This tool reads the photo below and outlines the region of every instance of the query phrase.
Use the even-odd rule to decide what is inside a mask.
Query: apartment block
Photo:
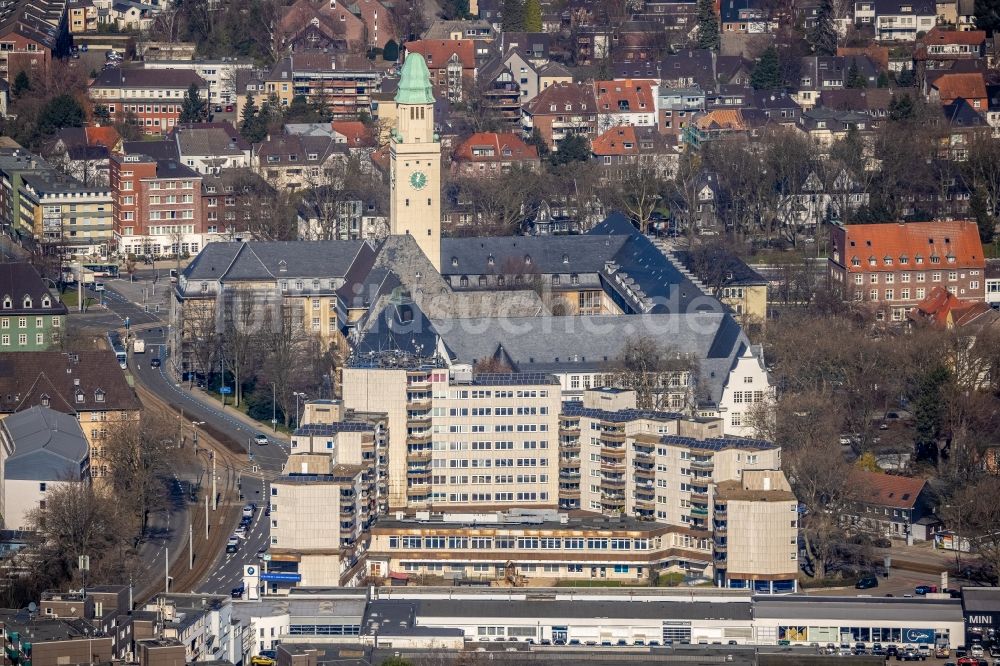
[[[211,105],[226,105],[235,103],[239,95],[237,88],[237,81],[241,73],[250,72],[253,68],[253,60],[234,57],[225,57],[220,59],[172,60],[147,60],[143,65],[146,70],[185,70],[193,72],[207,83],[207,92],[206,101]]]
[[[485,509],[509,507],[556,507],[558,496],[558,468],[557,431],[560,396],[558,381],[543,373],[474,373],[471,366],[445,367],[431,358],[392,353],[355,358],[343,371],[344,405],[358,410],[386,412],[389,437],[388,466],[388,505],[392,508],[474,506]]]
[[[132,154],[126,155],[114,154],[110,160],[110,182],[114,197],[114,227],[118,250],[124,253],[145,256],[197,254],[204,244],[205,230],[202,201],[202,175],[174,160],[158,160],[144,155]]]
[[[343,54],[339,55],[317,52],[292,53],[278,62],[264,78],[263,82],[254,84],[258,92],[254,100],[259,106],[273,96],[284,106],[290,105],[294,97],[301,96],[311,102],[325,105],[332,113],[335,119],[357,120],[359,112],[370,110],[371,95],[380,88],[382,73],[367,58]]]
[[[108,187],[99,185],[89,186],[51,170],[22,173],[18,199],[20,209],[15,213],[20,229],[29,230],[34,239],[45,245],[58,248],[63,254],[98,256],[106,258],[114,248],[114,239],[112,219],[112,193]]]

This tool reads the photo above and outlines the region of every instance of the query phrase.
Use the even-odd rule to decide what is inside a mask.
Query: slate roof
[[[193,83],[200,88],[208,87],[206,82],[192,70],[182,69],[162,69],[150,70],[134,68],[105,68],[99,72],[91,87],[96,88],[126,88],[149,89],[167,88],[174,89],[186,89]]]
[[[182,179],[187,178],[195,180],[201,179],[201,174],[173,159],[157,160],[156,167],[156,177],[159,179]]]
[[[725,275],[724,285],[743,285],[760,286],[768,284],[768,280],[761,275],[738,257],[723,250],[718,250],[707,255],[704,260],[712,265],[712,270],[722,270]],[[695,263],[695,258],[689,250],[674,250],[673,255],[689,270],[697,274],[697,267]]]
[[[292,241],[215,242],[207,244],[183,272],[183,276],[189,281],[210,280],[226,280],[231,281],[334,277],[339,278],[346,276],[355,261],[366,255],[375,253],[368,241],[356,240],[336,240],[332,241],[298,242]]]
[[[88,411],[138,410],[141,406],[134,391],[127,381],[113,353],[109,351],[85,351],[70,353],[47,351],[0,353],[0,413],[18,412],[43,403],[44,396],[48,396],[51,408],[69,414]],[[104,392],[104,401],[98,401],[98,391]],[[77,390],[81,395],[81,400],[76,399]]]
[[[577,113],[597,114],[597,106],[592,87],[575,83],[557,82],[543,90],[525,105],[526,111],[533,115],[543,115],[547,114],[560,115],[568,113]],[[557,106],[555,111],[550,110],[551,105]],[[565,109],[568,104],[570,109]]]
[[[1,426],[14,446],[14,450],[6,460],[4,474],[5,479],[52,481],[80,478],[81,467],[88,458],[90,448],[79,421],[73,416],[40,406],[35,406],[16,414],[11,415],[0,421]]]
[[[602,237],[596,236],[530,236],[441,238],[441,275],[472,275],[505,273],[519,270],[536,271],[541,274],[597,273],[602,270],[606,261],[611,261],[627,240],[627,236]]]
[[[123,146],[123,150],[126,155],[144,155],[157,160],[170,159],[178,160],[179,156],[176,142],[171,140],[165,140],[147,141],[132,141],[124,142]]]
[[[177,143],[180,154],[185,155],[196,155],[211,156],[240,155],[250,150],[250,145],[232,128],[228,131],[222,127],[181,126],[174,130],[173,135]]]
[[[0,316],[29,314],[38,315],[56,315],[67,314],[67,307],[52,295],[36,270],[30,263],[6,263],[0,265],[0,299],[6,296],[10,296],[13,308],[0,311]],[[27,309],[23,307],[25,295],[31,298],[32,307]],[[44,296],[49,296],[50,307],[41,307]]]

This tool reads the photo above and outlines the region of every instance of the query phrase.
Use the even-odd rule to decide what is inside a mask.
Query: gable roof
[[[4,478],[22,480],[57,481],[80,477],[84,463],[89,457],[90,447],[78,420],[73,416],[41,406],[35,406],[3,419],[0,424],[14,448],[5,463]]]
[[[578,113],[597,113],[597,107],[593,87],[573,82],[557,82],[544,89],[525,105],[526,111],[532,115],[554,113],[562,114],[567,112]],[[554,111],[550,110],[552,105],[556,107]]]
[[[424,39],[405,43],[406,52],[422,54],[429,70],[445,67],[450,59],[455,56],[465,69],[475,69],[476,65],[474,41],[470,39],[454,40],[445,39],[441,40]]]
[[[454,152],[454,159],[475,162],[489,162],[531,160],[538,160],[538,154],[537,147],[528,145],[516,134],[508,133],[482,132],[473,134],[463,141]],[[476,154],[476,149],[481,150],[485,148],[493,149],[493,155]],[[505,151],[509,151],[510,155],[504,155]]]
[[[858,500],[866,504],[892,508],[907,509],[914,508],[920,495],[925,490],[926,480],[855,469],[851,473],[851,477],[856,483],[860,491]]]
[[[117,130],[112,126],[88,126],[84,128],[86,142],[90,146],[103,146],[109,149],[113,149],[121,141],[121,137]]]
[[[713,109],[696,119],[695,124],[697,128],[704,131],[723,130],[741,131],[746,129],[746,124],[739,109]]]
[[[83,411],[139,410],[141,406],[134,391],[127,381],[113,353],[109,351],[85,351],[70,353],[42,351],[30,352],[0,353],[0,413],[18,412],[42,403],[47,395],[52,409],[72,414]],[[104,401],[97,400],[98,392],[103,392]]]
[[[0,310],[1,315],[37,314],[54,315],[67,314],[67,307],[52,295],[35,268],[29,263],[5,263],[0,265],[0,301],[8,295],[12,300],[12,309]],[[25,308],[24,304],[25,296],[31,299],[31,308]],[[49,307],[43,307],[42,302],[46,296],[49,301]]]
[[[931,290],[927,297],[915,306],[908,315],[911,320],[925,320],[940,328],[950,328],[968,325],[981,319],[985,315],[994,315],[988,319],[995,319],[996,314],[989,304],[981,301],[969,301],[959,299],[944,286],[938,285]]]
[[[935,255],[940,258],[939,263],[926,262],[925,268],[972,267],[984,265],[984,255],[977,226],[974,221],[931,221],[922,222],[846,225],[842,262],[849,270],[868,271],[869,258],[874,258],[880,267],[887,256],[896,265],[903,256],[913,265],[919,257],[925,260]],[[857,257],[862,264],[857,267],[851,266],[853,257]],[[949,254],[956,259],[952,262],[946,260]]]
[[[930,86],[938,91],[941,101],[946,104],[960,98],[968,100],[987,98],[986,83],[981,73],[950,73],[939,76]]]

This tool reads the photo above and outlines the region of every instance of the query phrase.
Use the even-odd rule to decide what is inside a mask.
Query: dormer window
[[[295,288],[298,292],[299,291],[303,290],[303,283],[300,279],[295,282]]]
[[[562,257],[562,263],[564,264],[568,264],[569,262],[569,258],[568,254],[563,254]]]
[[[946,259],[948,263],[955,263],[956,259],[955,255],[948,253],[950,254],[946,255]]]
[[[908,264],[908,259],[907,255],[901,255],[899,259],[899,263],[902,264]]]
[[[492,266],[495,265],[495,258],[491,253],[488,257],[488,265]]]
[[[208,283],[206,282],[201,282],[200,285],[200,289],[201,293],[207,293],[208,289]]]
[[[3,309],[11,309],[12,307],[12,301],[10,297],[9,296],[5,296],[3,302]]]
[[[23,300],[23,307],[26,309],[30,309],[32,306],[32,301],[31,297],[26,295]]]
[[[47,407],[51,406],[50,405],[50,396],[47,394],[42,393],[41,398],[41,402],[42,406]]]
[[[888,256],[884,257],[884,264],[887,265],[892,265],[893,261],[892,257]]]
[[[877,264],[877,260],[874,258],[876,257],[870,257],[869,260],[869,265],[872,266],[876,266]]]
[[[43,308],[47,308],[51,307],[51,299],[47,296],[43,296],[41,303]]]
[[[525,255],[524,260],[524,264],[527,265],[531,265],[531,260],[532,262],[530,255]]]
[[[83,391],[78,389],[75,393],[75,399],[76,403],[83,403],[85,398],[84,399],[84,395]]]
[[[105,402],[105,392],[100,389],[96,389],[94,396],[96,402],[101,403]]]
[[[459,262],[457,257],[453,256],[451,259],[451,264],[453,267],[457,267]]]
[[[852,258],[852,266],[859,267],[860,265],[860,259],[856,256]]]

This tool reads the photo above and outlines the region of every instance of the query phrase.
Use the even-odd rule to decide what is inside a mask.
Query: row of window
[[[438,536],[389,536],[389,547],[395,549],[436,549],[463,550],[471,548],[477,550],[596,550],[641,551],[650,550],[652,543],[650,539],[637,538],[577,537],[476,537],[454,536],[450,537]]]
[[[947,275],[947,280],[953,282],[965,277],[964,273],[960,274],[956,271],[950,271]],[[884,273],[884,284],[893,284],[895,281],[895,273]],[[880,280],[880,273],[870,273],[868,282],[872,284],[878,284]],[[905,272],[900,274],[900,282],[908,284],[911,280],[911,273]],[[939,272],[930,273],[932,282],[941,282],[943,273]],[[926,282],[927,274],[919,272],[915,274],[915,282]],[[854,281],[856,285],[862,285],[864,282],[864,274],[855,274]],[[975,270],[968,272],[970,276],[975,277],[979,275],[979,271]]]
[[[17,328],[22,329],[26,329],[28,326],[28,317],[19,317],[17,320]],[[0,329],[7,329],[11,328],[11,319],[7,317],[0,318]],[[42,317],[35,317],[35,328],[43,328],[45,324],[45,319]],[[52,326],[59,329],[61,320],[57,317],[52,317]]]
[[[33,307],[33,300],[30,295],[25,295],[22,300],[22,307],[25,309],[29,309]],[[4,296],[2,304],[2,309],[13,309],[13,299],[9,296]],[[41,306],[44,308],[49,308],[52,304],[49,295],[44,295],[41,300]],[[38,317],[36,326],[42,326],[42,319]],[[26,324],[19,326],[23,329],[26,325]],[[8,322],[5,317],[2,322]],[[6,324],[4,328],[8,327]]]
[[[7,334],[3,334],[0,338],[0,346],[6,347],[11,345],[11,335]],[[24,346],[28,344],[28,334],[19,334],[17,338],[17,344],[20,346]],[[37,333],[35,337],[35,345],[45,345],[45,336],[41,333]]]

